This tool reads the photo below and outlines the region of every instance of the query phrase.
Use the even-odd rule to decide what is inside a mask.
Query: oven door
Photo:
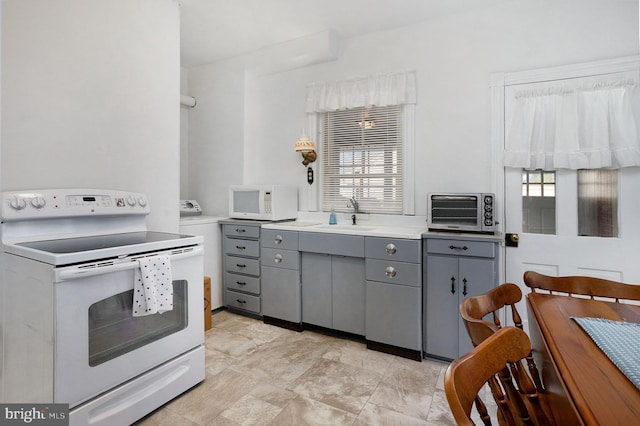
[[[54,402],[69,403],[71,408],[95,396],[129,380],[204,343],[203,310],[203,250],[200,246],[155,254],[171,254],[171,269],[174,291],[174,306],[172,311],[139,317],[132,317],[134,272],[139,263],[128,259],[121,259],[106,266],[95,265],[78,265],[55,269],[55,308],[56,315]]]

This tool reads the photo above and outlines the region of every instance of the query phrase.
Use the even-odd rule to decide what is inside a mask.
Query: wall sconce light
[[[310,163],[315,162],[317,157],[315,150],[316,148],[315,142],[310,139],[303,133],[299,140],[295,144],[295,151],[300,152],[303,158],[302,164],[306,166]]]
[[[303,131],[302,135],[295,144],[295,151],[300,152],[303,158],[302,165],[307,166],[316,161],[317,155],[315,150],[316,148],[315,142],[308,138]],[[314,180],[314,175],[313,170],[310,165],[307,169],[307,182],[311,185]]]

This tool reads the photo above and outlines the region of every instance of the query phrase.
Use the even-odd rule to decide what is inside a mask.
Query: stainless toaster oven
[[[429,193],[427,199],[427,220],[429,230],[444,231],[471,232],[493,234],[495,231],[495,224],[494,205],[495,195],[491,193]]]

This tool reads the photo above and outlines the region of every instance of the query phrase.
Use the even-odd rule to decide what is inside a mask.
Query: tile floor
[[[429,360],[418,362],[366,349],[365,344],[309,331],[297,332],[265,324],[261,321],[220,310],[213,317],[213,327],[205,333],[206,357],[206,378],[204,382],[139,421],[140,426],[165,425],[177,426],[182,425],[296,425],[454,425],[443,389],[443,375],[448,364]]]

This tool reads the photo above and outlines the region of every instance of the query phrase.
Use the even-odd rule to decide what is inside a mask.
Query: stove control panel
[[[150,211],[147,199],[144,194],[123,191],[109,190],[77,189],[61,189],[55,190],[15,191],[1,193],[0,218],[4,221],[45,218],[97,216],[147,215]]]

